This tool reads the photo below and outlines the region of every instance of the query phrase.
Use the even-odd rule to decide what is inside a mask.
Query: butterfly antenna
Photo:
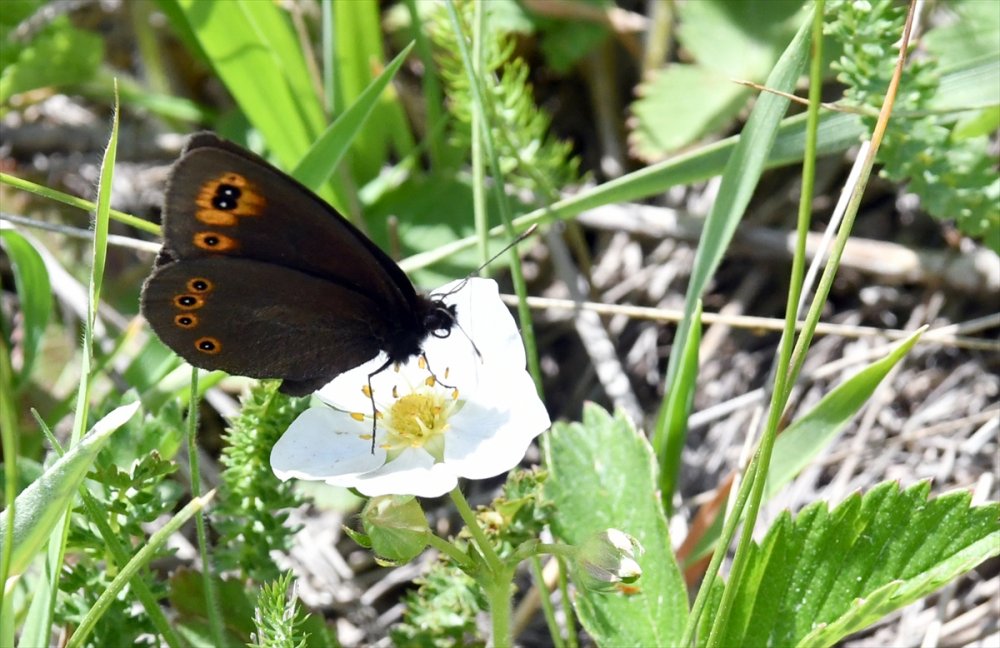
[[[461,280],[458,284],[446,293],[433,296],[441,298],[449,296],[461,290],[472,277],[477,275],[484,269],[509,250],[533,234],[538,228],[538,224],[533,224],[488,260]]]

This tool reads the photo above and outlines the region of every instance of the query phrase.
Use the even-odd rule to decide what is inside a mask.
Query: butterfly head
[[[423,321],[424,327],[427,332],[437,338],[445,338],[449,337],[452,328],[456,323],[457,314],[456,305],[452,304],[446,304],[442,299],[430,299],[431,306],[424,316]]]

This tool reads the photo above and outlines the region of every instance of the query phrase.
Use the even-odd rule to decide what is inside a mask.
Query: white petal
[[[329,479],[326,483],[339,486],[354,487],[367,496],[398,494],[426,497],[436,497],[451,491],[457,484],[457,476],[443,464],[434,464],[434,458],[421,448],[408,448],[398,456],[375,471],[351,477]]]
[[[368,385],[368,375],[381,367],[387,360],[386,354],[382,351],[374,358],[357,367],[341,374],[315,392],[320,399],[334,407],[349,412],[357,412],[370,416],[372,412],[371,399],[361,391]],[[376,394],[380,392],[377,383],[377,379],[391,372],[391,367],[375,377],[372,382]]]
[[[361,437],[370,432],[364,423],[357,422],[345,413],[321,407],[308,409],[297,418],[273,447],[270,459],[273,472],[279,479],[286,480],[293,477],[303,479],[324,480],[333,476],[358,474],[371,471],[381,466],[385,462],[386,450],[377,447],[372,455],[370,439]]]
[[[452,428],[448,431],[445,446],[444,463],[459,476],[474,479],[491,477],[511,469],[520,462],[532,440],[547,429],[551,423],[545,407],[539,398],[529,374],[522,369],[518,373],[491,377],[490,381],[482,385],[474,400],[470,400],[451,420]]]
[[[429,336],[423,346],[429,362],[441,381],[459,388],[460,392],[467,394],[476,390],[484,375],[498,370],[523,369],[525,365],[525,355],[522,341],[510,311],[499,298],[497,282],[488,279],[470,278],[458,291],[445,297],[445,302],[457,306],[457,324],[446,339]],[[462,282],[452,282],[434,293],[445,294]],[[449,369],[447,379],[441,375],[443,365]]]

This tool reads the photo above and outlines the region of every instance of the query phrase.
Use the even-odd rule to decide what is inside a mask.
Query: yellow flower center
[[[383,424],[388,434],[383,446],[390,451],[403,449],[407,447],[421,447],[440,460],[443,453],[443,436],[449,427],[448,419],[453,412],[456,401],[449,399],[438,390],[422,388],[399,398],[394,401]]]

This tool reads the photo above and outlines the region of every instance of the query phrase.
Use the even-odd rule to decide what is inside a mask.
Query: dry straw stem
[[[528,297],[526,302],[530,308],[553,310],[586,310],[605,315],[623,315],[636,319],[669,322],[678,322],[683,318],[683,312],[679,310],[592,302],[588,301],[578,302],[567,299]],[[928,330],[919,340],[918,345],[931,343],[960,348],[1000,352],[1000,343],[995,340],[969,337],[960,334],[980,331],[1000,326],[1000,313],[958,324],[953,324]],[[820,322],[816,330],[816,335],[837,335],[854,338],[882,336],[890,340],[901,340],[912,335],[912,331],[871,327],[833,324]],[[751,316],[729,316],[705,312],[701,317],[702,324],[723,324],[743,329],[780,332],[783,326],[783,319]],[[502,295],[502,300],[511,305],[516,303],[516,296]],[[804,322],[798,321],[797,330]]]

